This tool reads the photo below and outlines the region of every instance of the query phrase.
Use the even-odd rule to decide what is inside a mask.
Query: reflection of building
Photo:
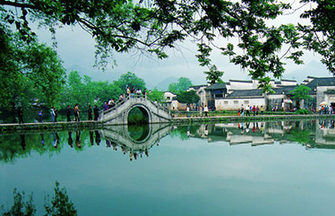
[[[335,148],[335,135],[334,120],[319,120],[317,123],[315,141],[316,145],[324,145],[330,147]]]
[[[224,141],[229,143],[230,145],[245,144],[250,144],[253,146],[268,144],[272,144],[278,142],[282,144],[289,143],[302,144],[312,148],[335,148],[335,120],[326,120],[295,121],[278,121],[260,122],[238,123],[229,123],[207,124],[200,125],[191,133],[191,137],[203,139],[207,139],[210,142],[220,142]]]

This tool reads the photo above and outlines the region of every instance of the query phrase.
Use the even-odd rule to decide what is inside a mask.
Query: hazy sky
[[[112,80],[117,79],[120,75],[129,71],[144,79],[147,84],[147,87],[152,88],[165,79],[173,78],[186,77],[190,78],[193,84],[206,84],[205,74],[203,72],[206,68],[200,67],[195,57],[196,49],[196,45],[189,41],[177,44],[176,49],[172,49],[168,50],[169,59],[159,60],[155,56],[149,57],[137,53],[116,54],[114,55],[117,65],[109,68],[103,72],[93,67],[95,60],[94,53],[95,49],[94,46],[95,42],[88,33],[77,27],[66,27],[57,30],[56,37],[58,44],[57,51],[63,61],[65,66],[68,71],[75,69],[90,76],[95,80]],[[306,53],[304,57],[305,65],[296,65],[291,63],[286,66],[286,71],[283,78],[294,79],[301,81],[308,75],[317,76],[331,76],[326,69],[319,61],[320,57],[316,54],[310,53]],[[228,81],[231,79],[250,79],[247,71],[241,70],[239,66],[235,66],[228,61],[227,57],[222,56],[219,52],[215,52],[212,56],[212,61],[217,65],[219,69],[224,71],[223,80]],[[41,42],[51,44],[50,40],[51,36],[47,29],[39,29],[37,32]],[[284,16],[280,18],[281,23],[287,23],[299,20],[297,12],[294,15]],[[277,23],[273,23],[275,26]]]

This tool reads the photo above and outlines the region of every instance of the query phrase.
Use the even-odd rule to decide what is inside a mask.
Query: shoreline
[[[307,114],[303,115],[267,115],[245,116],[225,116],[193,117],[176,117],[172,118],[170,122],[164,122],[160,123],[163,124],[194,123],[221,123],[240,122],[263,121],[286,120],[292,120],[315,119],[329,119],[327,118],[335,119],[335,115],[333,114],[324,115],[314,114]],[[53,122],[31,123],[25,123],[21,124],[17,123],[12,123],[0,124],[0,133],[13,132],[41,130],[65,130],[70,129],[75,130],[89,128],[102,129],[106,126],[124,125],[125,124],[108,123],[104,123],[101,121],[83,121],[77,122],[71,121],[73,122]],[[151,123],[154,124],[160,124],[158,123]]]

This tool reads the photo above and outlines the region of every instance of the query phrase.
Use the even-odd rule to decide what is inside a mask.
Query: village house
[[[314,77],[308,76],[304,83],[307,87],[311,88],[310,95],[314,98],[315,102],[316,109],[318,109],[320,104],[323,104],[335,107],[335,78],[333,77]]]
[[[229,80],[229,82],[223,83],[217,83],[210,85],[203,85],[191,86],[187,91],[194,90],[199,95],[200,99],[198,106],[207,106],[213,110],[237,110],[244,106],[262,106],[268,110],[274,107],[286,111],[291,110],[298,104],[290,98],[293,96],[289,93],[298,86],[297,81],[284,79],[279,81],[271,80],[271,84],[275,93],[264,94],[261,89],[257,89],[259,84],[258,80]],[[318,108],[319,104],[324,103],[335,107],[335,79],[332,77],[312,77],[308,76],[307,78],[302,84],[311,88],[310,94],[314,99],[311,103],[307,104],[302,101],[300,103],[301,107],[309,108],[314,107]],[[169,107],[169,109],[183,109],[184,107],[175,100],[175,102],[168,102],[175,105]],[[163,96],[173,98],[170,92]]]

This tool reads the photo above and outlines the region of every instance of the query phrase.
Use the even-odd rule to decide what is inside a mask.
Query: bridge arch
[[[127,118],[123,121],[127,123],[125,124],[129,124],[128,120],[129,116],[129,115],[133,109],[137,108],[145,115],[146,115],[149,125],[152,121],[152,115],[148,107],[147,107],[143,104],[138,103],[136,104],[135,104],[129,107],[127,111],[125,116],[123,117]]]
[[[126,130],[125,133],[126,137],[134,143],[137,144],[141,144],[145,143],[151,138],[152,134],[152,126],[151,124],[148,124],[144,125],[127,125],[125,129]]]
[[[107,125],[117,125],[128,124],[128,117],[129,113],[133,108],[137,107],[147,114],[149,123],[166,123],[171,121],[172,117],[169,110],[159,104],[152,101],[148,98],[144,96],[131,96],[133,97],[128,97],[118,103],[113,107],[105,111],[100,112],[99,119],[101,121]]]

